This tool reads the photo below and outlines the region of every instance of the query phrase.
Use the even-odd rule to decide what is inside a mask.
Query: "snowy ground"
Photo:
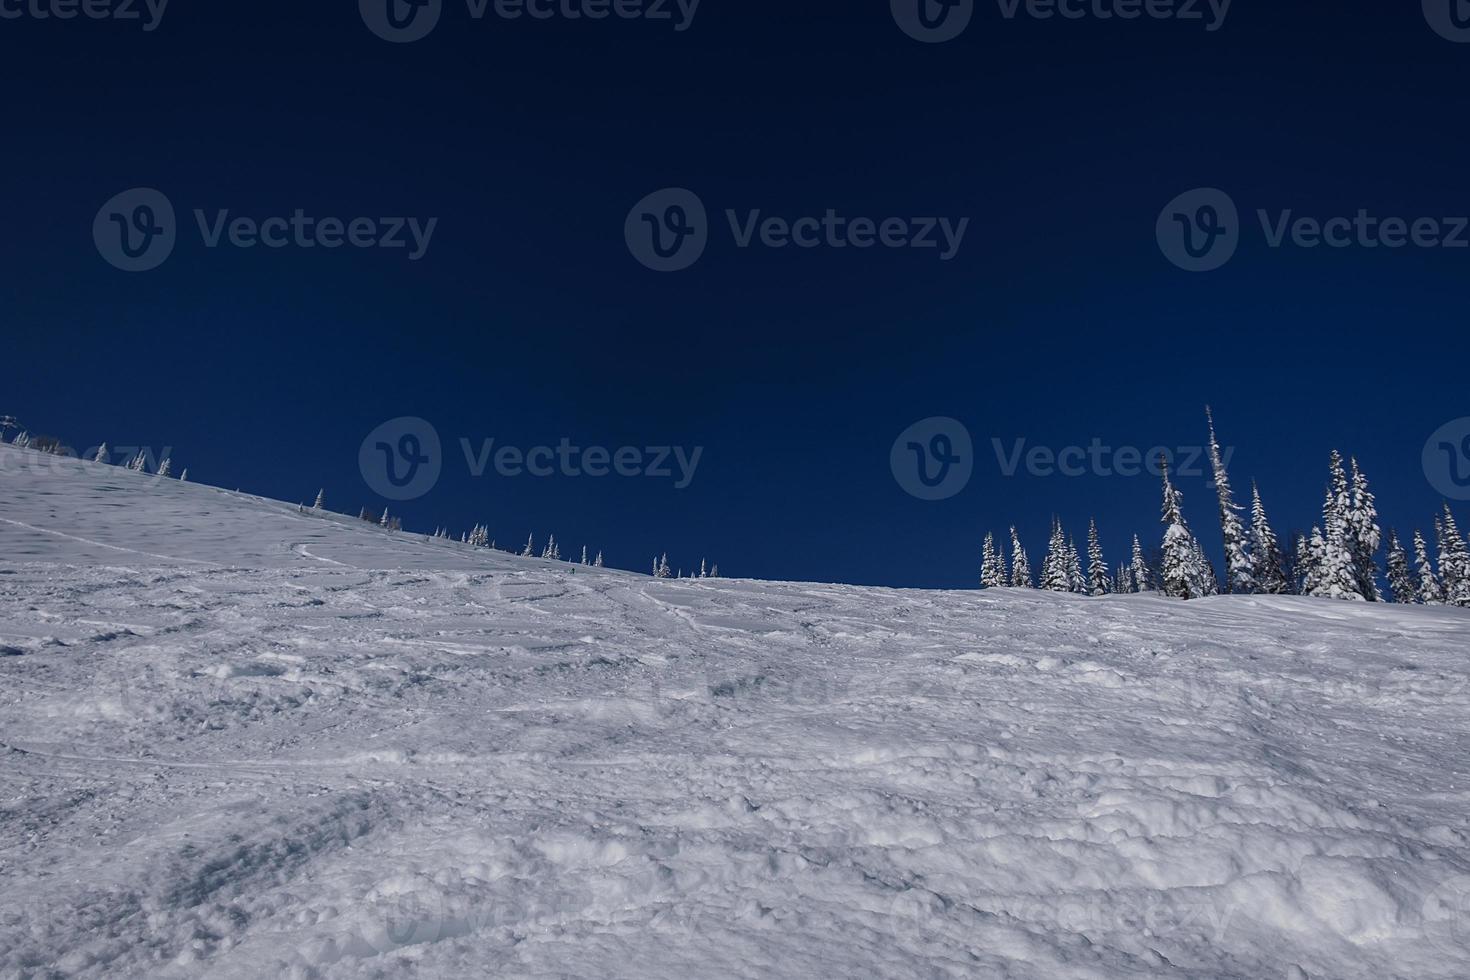
[[[475,551],[242,495],[0,448],[0,977],[914,977],[1445,978],[1470,976],[1470,613],[1289,599],[1227,598],[1180,605],[1144,595],[1091,600],[1029,592],[943,593],[741,581],[665,582]]]

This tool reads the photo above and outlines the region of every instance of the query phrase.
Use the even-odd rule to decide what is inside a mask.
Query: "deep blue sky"
[[[900,33],[883,2],[805,3],[705,0],[690,31],[644,22],[471,21],[456,0],[427,40],[393,46],[368,33],[354,3],[173,3],[154,32],[120,22],[0,20],[0,80],[8,93],[0,153],[0,301],[8,379],[0,411],[76,443],[171,445],[196,480],[307,503],[320,485],[336,510],[378,504],[358,472],[358,444],[377,423],[402,414],[429,418],[449,444],[444,478],[429,496],[394,509],[416,530],[486,521],[503,546],[554,530],[569,551],[587,542],[618,566],[644,570],[658,551],[687,568],[707,554],[728,574],[921,586],[973,585],[982,532],[1018,522],[1035,564],[1053,512],[1081,534],[1096,514],[1115,562],[1131,532],[1156,540],[1159,493],[1154,479],[1003,477],[989,443],[1198,446],[1205,402],[1213,404],[1240,491],[1256,476],[1281,534],[1313,521],[1332,446],[1361,457],[1389,524],[1426,526],[1439,499],[1419,465],[1426,437],[1469,411],[1464,304],[1470,250],[1268,249],[1253,222],[1256,207],[1315,215],[1449,216],[1470,213],[1465,181],[1470,46],[1436,36],[1415,3],[1305,4],[1236,0],[1221,31],[1173,21],[1007,21],[983,1],[968,32],[948,44],[922,45]],[[947,264],[930,252],[736,249],[722,223],[724,207],[785,215],[970,217],[964,248]],[[513,444],[703,445],[705,457],[689,490],[649,479],[470,479],[454,442],[461,436]],[[382,250],[204,249],[188,212],[195,207],[247,215],[438,216],[440,225],[422,262]],[[641,196],[670,185],[696,190],[717,224],[709,250],[692,270],[660,276],[635,262],[622,241],[624,217]],[[1248,218],[1244,243],[1225,269],[1189,275],[1163,259],[1153,233],[1165,202],[1199,185],[1225,188]],[[105,264],[91,242],[92,218],[112,195],[139,185],[162,189],[181,212],[181,243],[161,269],[128,275]],[[974,479],[960,496],[930,504],[904,494],[889,471],[889,446],[909,423],[938,414],[965,421],[980,451]],[[1182,480],[1189,518],[1218,555],[1209,485]]]

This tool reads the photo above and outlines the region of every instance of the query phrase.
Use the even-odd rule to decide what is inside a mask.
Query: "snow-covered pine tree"
[[[359,515],[359,520],[366,521],[368,520],[368,515],[365,507],[361,507]]]
[[[108,446],[104,441],[98,449],[94,457],[93,462],[100,463],[108,463],[110,460],[110,451]]]
[[[1442,604],[1444,594],[1429,555],[1426,541],[1422,532],[1416,530],[1414,537],[1415,561],[1418,571],[1418,585],[1416,595],[1419,604],[1434,605]]]
[[[390,526],[390,519],[389,510],[385,505],[385,507],[380,520],[380,526],[386,528]]]
[[[583,566],[590,566],[590,561],[587,546],[584,545],[581,555],[580,564]]]
[[[1358,592],[1369,601],[1383,601],[1378,579],[1377,554],[1381,546],[1382,536],[1376,508],[1376,499],[1354,457],[1351,461],[1351,487],[1348,514],[1348,527],[1353,555],[1353,566]]]
[[[1088,544],[1089,562],[1088,575],[1089,593],[1093,596],[1101,596],[1109,593],[1109,573],[1100,542],[1100,538],[1094,518],[1089,524]]]
[[[160,463],[157,475],[160,477],[170,477],[172,468],[171,458],[166,458]]]
[[[986,533],[982,547],[982,566],[980,583],[982,588],[999,588],[1007,585],[1003,559],[996,546],[993,533]]]
[[[1012,555],[1011,572],[1011,586],[1017,588],[1033,588],[1032,575],[1027,554],[1020,541],[1016,527],[1012,526],[1010,530]]]
[[[1130,577],[1134,590],[1139,593],[1150,591],[1154,586],[1147,562],[1139,537],[1135,533],[1133,540]]]
[[[1416,602],[1417,593],[1407,555],[1395,531],[1391,529],[1389,535],[1387,562],[1389,593],[1389,602],[1407,604]]]
[[[1054,516],[1047,552],[1043,562],[1041,576],[1041,588],[1046,591],[1069,592],[1072,588],[1072,582],[1069,574],[1066,538],[1060,520]]]
[[[1309,536],[1300,536],[1297,543],[1297,565],[1300,578],[1298,593],[1304,596],[1316,596],[1322,591],[1325,574],[1324,558],[1326,551],[1326,540],[1321,528],[1314,526]]]
[[[1117,566],[1114,579],[1114,591],[1118,594],[1132,594],[1136,591],[1133,586],[1131,569],[1129,565],[1125,563]]]
[[[1443,517],[1436,524],[1439,535],[1439,568],[1445,604],[1462,607],[1470,606],[1470,551],[1446,502],[1443,508]]]
[[[30,444],[31,440],[28,432],[22,430],[15,438],[11,444],[17,448],[28,448]]]
[[[128,468],[135,472],[146,472],[146,466],[147,460],[146,455],[146,451],[141,449],[133,459]]]
[[[521,553],[522,557],[535,557],[534,544],[534,532],[528,538],[525,548]]]
[[[1088,580],[1082,569],[1079,552],[1075,543],[1075,539],[1069,536],[1067,547],[1067,571],[1069,584],[1071,592],[1084,595],[1089,594],[1089,587]]]
[[[1209,448],[1214,482],[1218,499],[1225,553],[1226,578],[1224,591],[1237,594],[1254,594],[1257,588],[1247,536],[1239,515],[1242,508],[1236,504],[1216,434],[1211,410],[1206,406],[1209,435]]]
[[[702,557],[700,565],[699,578],[703,579],[708,577],[708,570],[706,560]]]
[[[1277,538],[1267,518],[1257,485],[1252,482],[1251,535],[1252,574],[1258,591],[1263,594],[1274,595],[1288,594],[1291,589],[1284,571],[1282,556]]]
[[[672,577],[672,572],[665,552],[660,559],[656,559],[654,565],[654,578],[667,579]]]
[[[716,579],[721,578],[718,564],[711,565],[710,578]]]
[[[1320,552],[1314,556],[1317,565],[1314,588],[1303,593],[1315,597],[1361,601],[1365,598],[1360,589],[1356,556],[1358,544],[1353,528],[1351,491],[1341,455],[1334,449],[1330,462],[1330,482],[1323,508],[1324,527]]]
[[[1214,566],[1204,552],[1197,538],[1194,542],[1195,564],[1195,569],[1199,584],[1200,594],[1204,596],[1214,596],[1221,594],[1221,584]]]
[[[319,511],[323,510],[325,506],[324,488],[321,488],[316,498],[313,509]]]
[[[1163,574],[1162,591],[1168,597],[1188,600],[1204,596],[1209,589],[1200,563],[1201,553],[1182,513],[1182,493],[1175,488],[1169,478],[1167,457],[1161,455],[1160,462],[1163,484],[1162,522],[1166,529],[1163,542]]]
[[[179,477],[180,482],[189,482],[189,471],[186,466]]]
[[[603,553],[599,550],[593,564],[593,567],[602,568],[604,565]]]

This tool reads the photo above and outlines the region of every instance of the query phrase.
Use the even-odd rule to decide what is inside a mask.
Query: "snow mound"
[[[1462,978],[1470,973],[1470,617],[1466,612],[1257,597],[1179,604],[1144,595],[1090,600],[1031,592],[941,593],[750,581],[669,581],[506,556],[233,493],[0,446],[0,977],[557,977]]]

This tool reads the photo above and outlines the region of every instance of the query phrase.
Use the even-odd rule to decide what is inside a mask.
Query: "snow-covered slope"
[[[1142,595],[1093,600],[1028,592],[944,593],[739,581],[663,582],[468,549],[243,495],[0,448],[0,976],[173,977],[1018,977],[1446,978],[1470,976],[1470,624],[1464,611],[1241,597],[1180,604]]]

